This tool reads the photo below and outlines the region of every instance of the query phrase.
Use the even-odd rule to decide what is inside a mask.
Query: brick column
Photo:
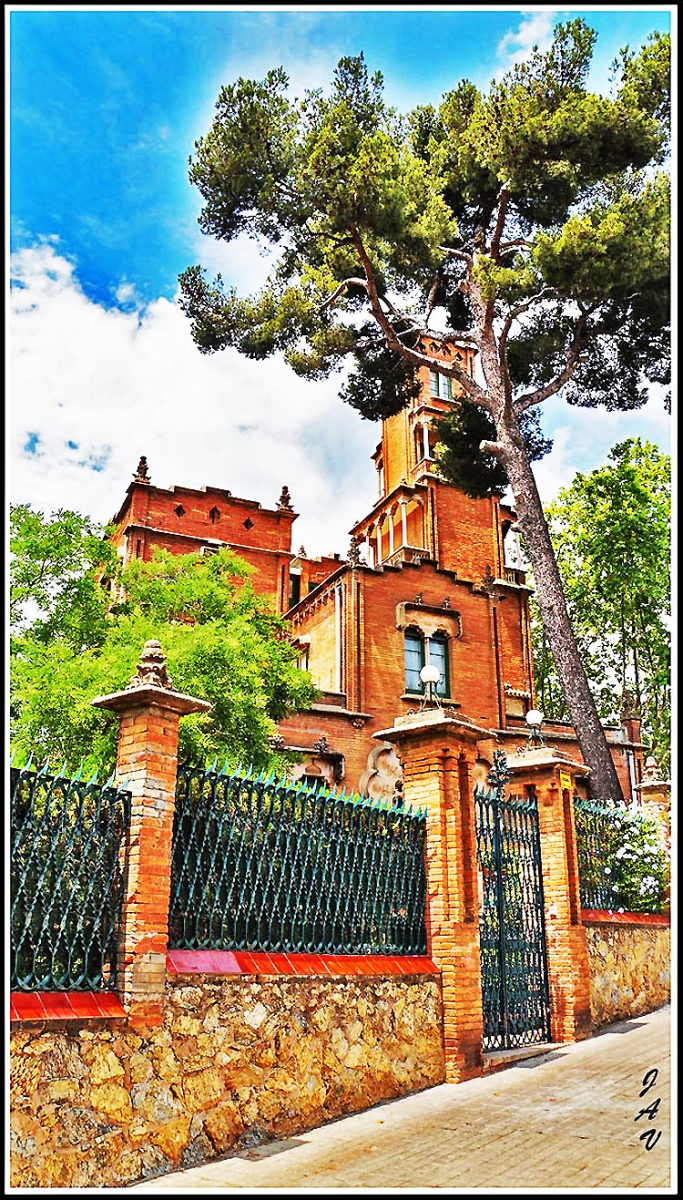
[[[211,704],[174,691],[166,670],[163,653],[157,641],[146,642],[137,671],[124,691],[94,699],[92,705],[120,713],[120,723],[117,756],[117,779],[120,786],[125,780],[132,797],[124,902],[119,943],[119,990],[133,1026],[161,1025],[163,1017],[171,867],[171,853],[177,765],[178,725],[180,716],[194,712],[208,712]]]
[[[442,972],[443,1024],[447,1082],[459,1082],[482,1074],[483,1062],[482,1049],[483,1031],[476,854],[472,768],[477,755],[476,742],[486,731],[462,720],[445,716],[442,710],[428,710],[396,720],[394,728],[373,735],[394,744],[403,767],[403,796],[411,806],[427,808],[427,843],[426,848],[428,953]]]
[[[513,774],[508,790],[515,793],[533,785],[537,797],[545,916],[545,925],[551,1013],[551,1036],[554,1042],[574,1042],[590,1035],[592,1028],[590,1004],[590,979],[586,933],[581,920],[580,886],[573,805],[574,781],[577,775],[587,775],[587,767],[549,748],[542,748],[507,757],[507,765]]]

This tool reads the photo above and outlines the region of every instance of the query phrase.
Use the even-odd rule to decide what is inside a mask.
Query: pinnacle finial
[[[278,508],[285,511],[292,512],[293,510],[290,493],[287,485],[283,485],[280,497],[278,503]]]
[[[356,567],[360,565],[361,561],[359,545],[359,539],[351,534],[347,559],[348,563],[353,567]]]
[[[147,460],[145,456],[141,456],[138,465],[134,478],[135,482],[144,483],[150,483],[150,478],[148,472]]]

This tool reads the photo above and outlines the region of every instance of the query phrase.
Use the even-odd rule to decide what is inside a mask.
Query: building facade
[[[225,545],[254,566],[254,589],[269,596],[276,612],[285,616],[303,668],[310,672],[321,694],[311,709],[282,720],[273,744],[301,755],[294,773],[374,796],[391,796],[400,784],[401,766],[391,745],[374,736],[425,702],[420,670],[428,664],[439,670],[435,699],[444,709],[485,731],[478,739],[474,778],[485,779],[496,747],[511,753],[527,743],[526,713],[536,706],[529,615],[529,588],[522,564],[514,511],[494,496],[475,500],[439,478],[434,453],[436,421],[457,402],[457,386],[446,374],[421,368],[421,393],[401,413],[382,421],[382,437],[373,457],[377,475],[377,500],[371,511],[352,529],[348,554],[314,559],[292,551],[292,526],[296,517],[286,485],[272,510],[217,488],[153,487],[143,458],[114,522],[114,541],[125,564],[132,558],[149,559],[156,545],[177,553],[209,553]],[[639,721],[631,717],[607,732],[625,798],[634,798],[644,770]],[[581,763],[581,756],[572,727],[548,722],[542,729],[546,740]],[[448,363],[456,355],[469,372],[474,370],[474,348],[455,342],[445,350],[435,344],[428,349]]]

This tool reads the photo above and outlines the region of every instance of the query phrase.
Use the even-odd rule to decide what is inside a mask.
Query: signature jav
[[[649,1122],[654,1120],[661,1104],[661,1097],[657,1096],[647,1107],[641,1108],[634,1121],[638,1121],[646,1115]],[[658,1070],[654,1068],[646,1072],[642,1082],[642,1089],[639,1093],[639,1099],[644,1098],[657,1081],[658,1075]],[[661,1136],[661,1130],[651,1129],[642,1131],[639,1139],[645,1143],[646,1150],[652,1150]]]

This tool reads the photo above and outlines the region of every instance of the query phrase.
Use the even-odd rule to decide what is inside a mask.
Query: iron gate
[[[477,786],[474,793],[480,897],[480,943],[484,1033],[484,1050],[506,1049],[550,1041],[549,1003],[537,800],[531,788],[529,797],[505,796],[505,784],[509,778],[503,752],[496,752],[487,788]]]

